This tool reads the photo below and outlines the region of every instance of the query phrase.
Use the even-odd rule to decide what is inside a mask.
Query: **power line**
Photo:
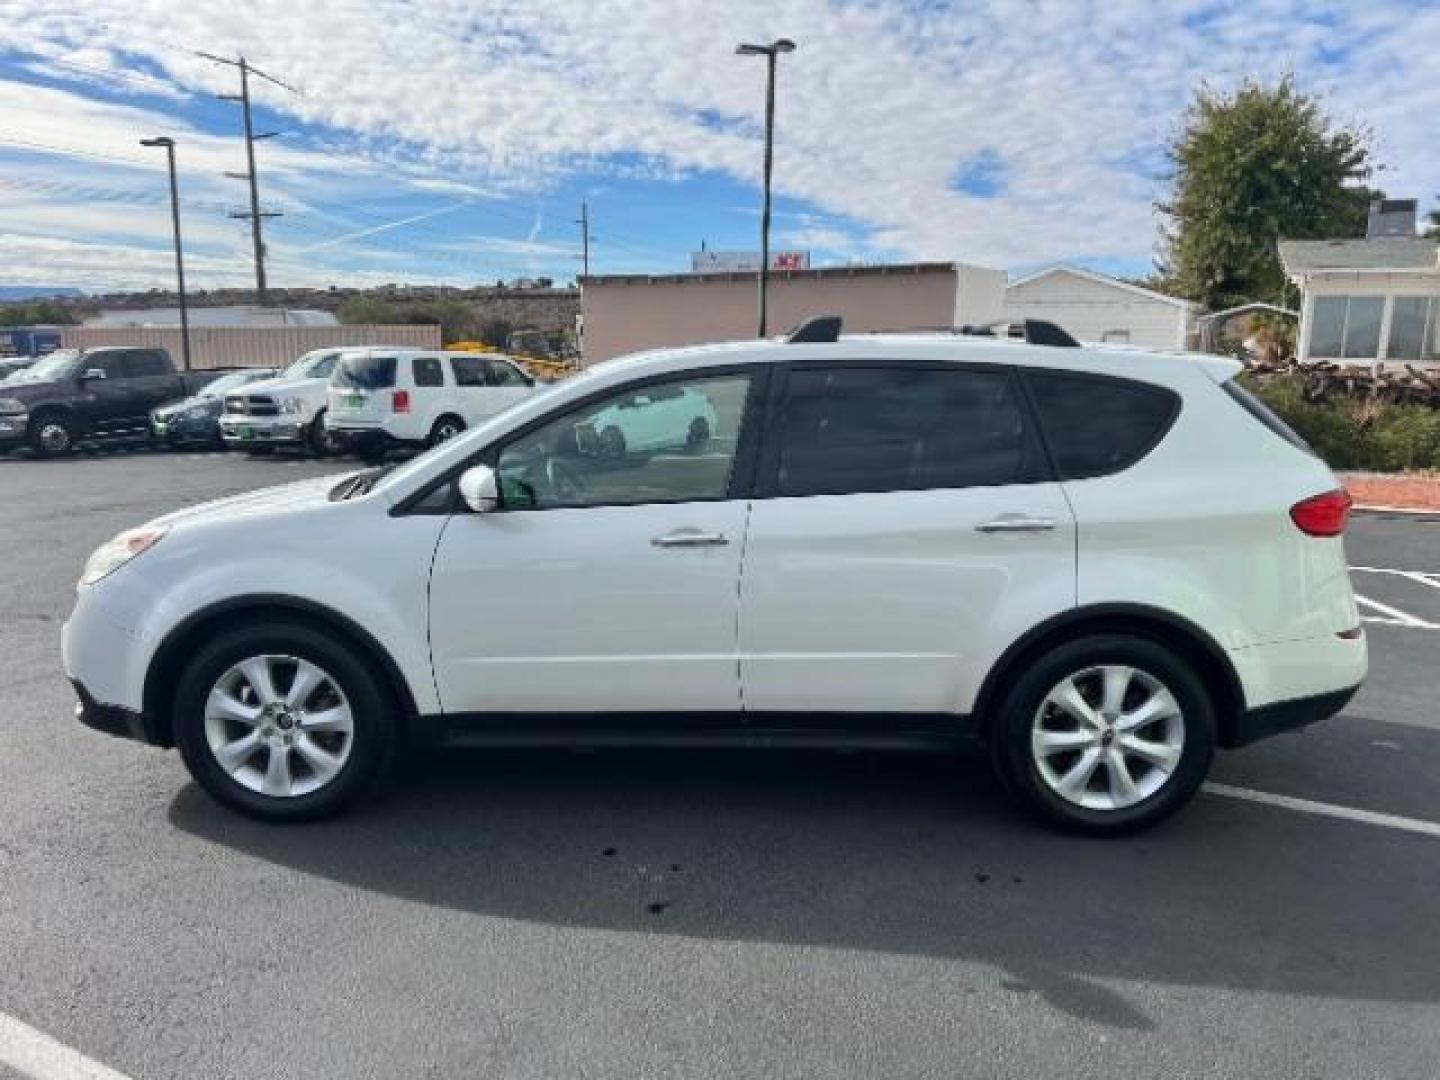
[[[250,207],[249,212],[231,212],[231,217],[250,220],[251,225],[256,281],[256,305],[265,306],[267,298],[264,262],[265,252],[262,233],[262,219],[282,216],[280,211],[261,211],[259,204],[258,181],[254,150],[255,140],[273,137],[279,133],[271,132],[256,135],[253,131],[249,79],[252,74],[295,94],[295,89],[277,78],[249,65],[243,54],[233,60],[198,51],[199,56],[217,63],[235,67],[239,69],[241,91],[239,95],[217,95],[224,100],[240,101],[242,109],[247,165],[247,171],[242,174],[227,174],[246,179],[249,187]]]

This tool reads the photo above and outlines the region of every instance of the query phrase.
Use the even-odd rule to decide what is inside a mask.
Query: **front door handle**
[[[984,533],[1015,532],[1031,532],[1052,531],[1055,527],[1055,521],[1050,518],[1033,516],[1016,513],[1007,513],[988,521],[975,525],[976,531]]]
[[[688,547],[723,546],[728,544],[728,539],[723,533],[707,532],[692,528],[681,528],[651,539],[651,545],[659,548]]]

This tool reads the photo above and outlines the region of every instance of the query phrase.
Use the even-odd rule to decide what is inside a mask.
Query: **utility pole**
[[[241,91],[239,95],[217,95],[221,100],[238,101],[242,105],[243,124],[246,147],[247,169],[246,173],[226,173],[232,178],[248,180],[250,210],[230,212],[229,217],[237,219],[249,219],[251,228],[256,278],[256,303],[263,307],[267,302],[267,289],[264,263],[265,251],[262,229],[262,219],[282,216],[281,211],[260,211],[254,148],[255,141],[275,137],[279,132],[255,133],[253,129],[249,84],[249,77],[253,74],[293,93],[297,92],[293,87],[249,64],[243,55],[234,60],[200,52],[200,56],[217,63],[239,68]]]
[[[192,368],[190,335],[182,247],[175,151],[175,143],[172,138],[164,136],[139,140],[142,146],[166,149],[167,155],[172,216],[174,250],[176,266],[184,370],[189,372]]]
[[[590,234],[588,212],[588,204],[582,200],[581,209],[581,216],[575,223],[581,226],[582,242],[582,277],[589,277],[589,264]]]
[[[769,267],[769,244],[771,213],[771,181],[773,157],[776,67],[778,56],[795,50],[796,45],[791,39],[780,38],[768,45],[741,43],[735,51],[740,55],[760,55],[767,58],[767,71],[765,115],[765,139],[763,165],[763,202],[761,232],[761,261],[759,275],[758,315],[758,338],[767,337],[767,314]]]

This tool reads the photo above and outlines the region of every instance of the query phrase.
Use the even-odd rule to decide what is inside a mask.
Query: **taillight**
[[[410,412],[410,396],[408,390],[395,390],[392,394],[392,410],[396,413],[406,413]]]
[[[1348,493],[1342,490],[1336,490],[1305,499],[1291,507],[1290,515],[1295,524],[1302,532],[1315,537],[1334,537],[1342,534],[1346,526],[1353,501]]]

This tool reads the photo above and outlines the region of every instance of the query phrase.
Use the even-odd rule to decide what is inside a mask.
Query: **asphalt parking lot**
[[[1178,818],[1141,837],[1104,843],[1061,837],[1032,826],[1003,802],[979,760],[875,755],[464,753],[411,759],[385,798],[340,821],[288,829],[260,826],[217,808],[190,783],[177,757],[80,729],[60,666],[58,635],[85,554],[118,530],[180,505],[355,464],[199,454],[113,453],[52,462],[0,457],[0,1063],[44,1053],[93,1077],[547,1077],[1435,1077],[1440,1056],[1440,817],[1440,517],[1359,516],[1347,544],[1372,644],[1372,680],[1339,719],[1219,758],[1212,787]]]

